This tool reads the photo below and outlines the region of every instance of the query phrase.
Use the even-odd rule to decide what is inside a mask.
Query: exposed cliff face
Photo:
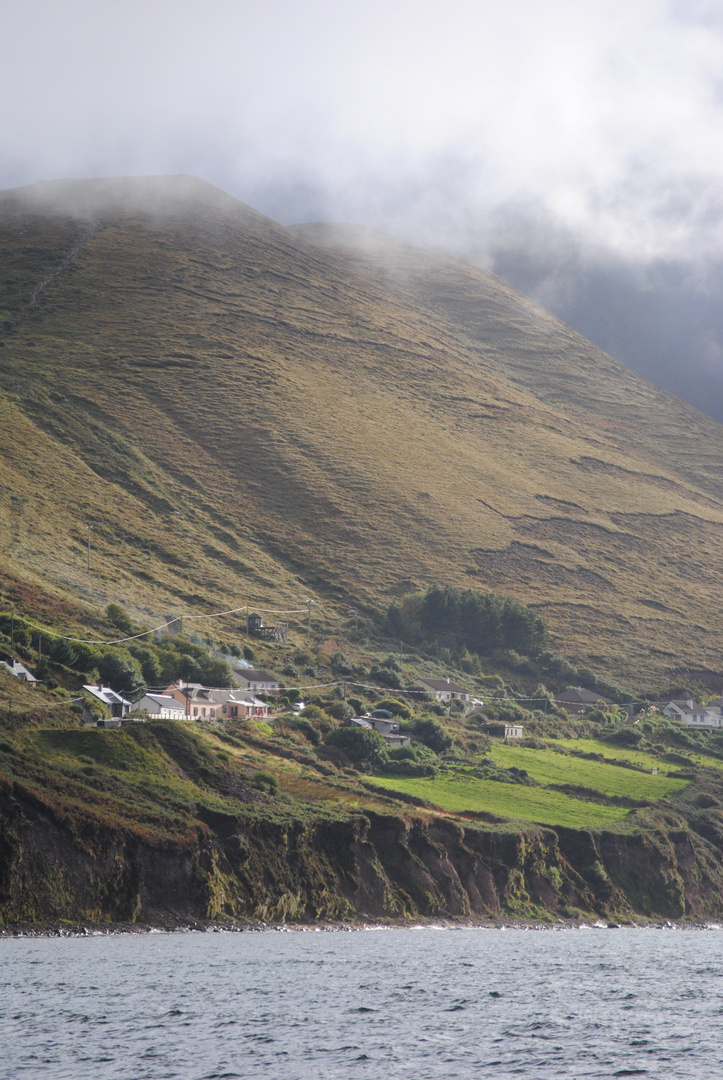
[[[278,823],[255,816],[202,815],[194,837],[157,846],[129,830],[108,828],[80,815],[70,820],[19,785],[5,785],[0,794],[0,922],[51,922],[56,920],[163,924],[180,920],[245,918],[278,921],[430,917],[493,918],[588,915],[622,917],[704,918],[723,914],[723,865],[714,842],[686,829],[594,833],[567,829],[478,827],[428,816],[411,817],[368,813],[336,821]]]

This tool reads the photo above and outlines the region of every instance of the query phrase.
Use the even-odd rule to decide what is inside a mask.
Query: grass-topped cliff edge
[[[723,915],[723,738],[686,729],[652,710],[631,726],[625,713],[615,709],[572,720],[559,712],[525,711],[527,737],[517,746],[486,735],[483,716],[433,712],[430,704],[376,691],[371,701],[396,713],[412,744],[391,751],[376,732],[343,726],[353,707],[337,695],[318,696],[297,715],[281,706],[265,721],[143,720],[110,730],[84,726],[68,692],[10,686],[18,681],[0,672],[0,923],[11,926],[91,923],[172,925],[190,920],[335,921],[437,917],[472,919],[711,919]],[[506,690],[499,679],[497,700],[504,703]]]

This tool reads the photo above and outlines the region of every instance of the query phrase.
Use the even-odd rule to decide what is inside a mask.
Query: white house
[[[151,718],[161,718],[182,719],[185,714],[185,707],[171,695],[148,693],[134,704],[134,710],[146,711]]]
[[[13,660],[12,665],[0,660],[0,665],[8,671],[14,676],[32,686],[38,683],[37,679],[20,661]]]
[[[668,717],[679,720],[692,727],[705,728],[723,728],[723,719],[720,705],[703,706],[692,699],[671,700],[661,708],[661,712]]]
[[[484,726],[484,731],[491,736],[507,739],[522,739],[524,734],[522,724],[511,722],[497,722],[491,721]]]
[[[472,694],[464,688],[447,680],[420,678],[418,681],[424,686],[431,690],[435,698],[438,702],[447,703],[454,699],[460,700],[464,702],[470,702],[472,699]]]
[[[264,670],[256,669],[239,669],[234,672],[244,690],[248,690],[254,693],[261,693],[276,694],[280,689],[280,683],[274,677]]]

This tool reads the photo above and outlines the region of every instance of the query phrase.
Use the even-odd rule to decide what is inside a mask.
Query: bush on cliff
[[[419,717],[413,722],[412,729],[415,738],[437,753],[441,753],[451,747],[453,740],[452,734],[438,721],[430,717]]]
[[[381,735],[373,729],[360,727],[337,728],[327,735],[325,741],[327,745],[343,750],[347,756],[358,768],[368,770],[382,769],[387,763],[388,759],[385,741]]]

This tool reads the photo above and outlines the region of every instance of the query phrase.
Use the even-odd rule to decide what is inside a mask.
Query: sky
[[[723,0],[384,0],[265,0],[107,0],[5,0],[0,15],[0,189],[60,177],[189,173],[200,176],[282,222],[337,220],[364,223],[473,260],[496,271],[648,378],[723,419]]]

